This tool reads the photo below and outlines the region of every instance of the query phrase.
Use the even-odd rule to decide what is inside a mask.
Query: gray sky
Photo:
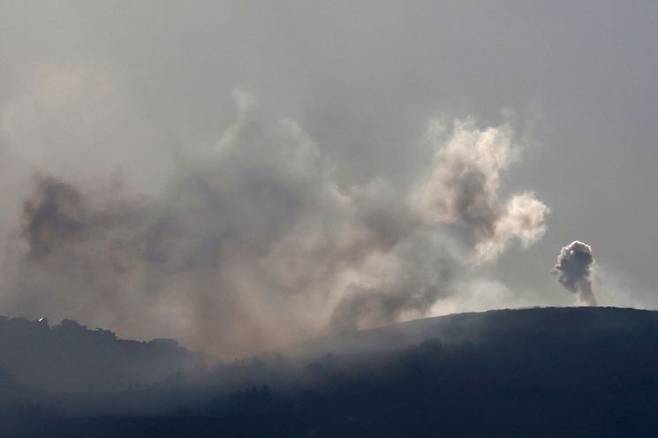
[[[423,141],[430,121],[472,118],[479,129],[509,124],[515,144],[522,148],[520,159],[502,173],[501,197],[528,190],[550,208],[543,237],[525,250],[513,245],[492,263],[477,268],[475,289],[488,287],[494,292],[450,302],[432,312],[515,305],[574,304],[574,296],[562,289],[549,272],[561,247],[576,239],[591,244],[598,266],[594,286],[600,303],[658,308],[656,249],[658,245],[658,83],[658,5],[655,1],[505,2],[429,1],[396,2],[383,0],[321,2],[286,0],[274,2],[228,1],[163,1],[119,2],[61,1],[41,2],[0,0],[0,166],[5,194],[0,202],[0,226],[6,243],[2,274],[7,279],[18,270],[11,254],[20,253],[21,207],[33,190],[34,175],[50,175],[107,195],[118,180],[124,191],[147,200],[169,190],[171,176],[190,163],[190,151],[202,151],[218,142],[237,117],[233,90],[244,90],[256,100],[262,119],[291,118],[317,146],[332,174],[331,181],[345,190],[382,178],[396,192],[408,192],[436,152]],[[72,305],[52,307],[57,317],[72,316],[135,336],[153,336],[162,325],[150,329]],[[6,279],[0,313],[33,315],[30,306],[48,312],[39,295],[23,303]],[[185,338],[186,330],[164,333]],[[190,334],[191,343],[204,343]]]

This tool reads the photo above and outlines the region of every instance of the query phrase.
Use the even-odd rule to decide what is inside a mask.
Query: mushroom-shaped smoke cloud
[[[578,241],[575,241],[562,248],[557,259],[557,264],[553,267],[553,272],[557,277],[558,281],[569,291],[579,294],[579,300],[586,305],[596,305],[597,301],[592,288],[591,271],[594,261],[591,246],[585,243]]]

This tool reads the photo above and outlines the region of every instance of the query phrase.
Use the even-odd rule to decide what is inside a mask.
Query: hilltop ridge
[[[120,339],[111,331],[103,329],[90,329],[68,318],[51,327],[45,317],[35,322],[22,318],[11,318],[0,316],[0,370],[16,383],[29,388],[53,392],[114,391],[162,381],[174,374],[190,371],[201,363],[201,356],[182,347],[173,339],[155,339],[147,342]]]

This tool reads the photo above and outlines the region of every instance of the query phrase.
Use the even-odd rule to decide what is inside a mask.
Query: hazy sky
[[[501,173],[500,198],[528,190],[549,208],[544,235],[525,250],[513,244],[495,261],[478,267],[468,287],[479,291],[434,307],[432,313],[513,305],[574,305],[574,295],[562,289],[550,272],[561,247],[576,239],[590,244],[598,266],[594,286],[600,303],[658,308],[658,195],[658,5],[655,1],[504,2],[363,0],[325,2],[282,0],[274,2],[230,1],[53,1],[45,2],[0,0],[0,168],[4,194],[0,200],[0,228],[7,249],[2,253],[3,297],[0,313],[33,315],[53,309],[54,317],[74,317],[134,336],[173,335],[203,345],[186,327],[165,331],[163,322],[151,328],[82,307],[57,305],[63,299],[56,295],[42,300],[38,294],[23,302],[11,276],[18,272],[14,255],[26,251],[20,242],[23,202],[33,194],[35,175],[50,176],[106,195],[119,189],[141,199],[171,196],[171,175],[203,159],[199,154],[219,143],[232,141],[230,126],[240,126],[241,105],[258,107],[258,120],[290,119],[303,131],[294,141],[312,141],[322,159],[317,171],[332,173],[305,196],[324,196],[325,181],[346,191],[381,180],[394,193],[411,193],[436,151],[426,137],[432,121],[472,120],[472,130],[509,129],[517,156]],[[341,204],[340,197],[321,206],[325,219]],[[249,163],[275,145],[265,145],[246,154]],[[258,132],[243,134],[263,144],[258,125],[247,125]],[[243,214],[263,214],[246,208]]]

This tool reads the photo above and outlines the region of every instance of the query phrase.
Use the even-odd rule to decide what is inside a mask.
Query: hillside
[[[354,332],[348,332],[318,339],[298,345],[287,351],[292,355],[309,358],[326,353],[356,353],[379,352],[397,349],[431,339],[440,339],[443,343],[454,345],[466,342],[501,342],[513,335],[520,341],[524,336],[539,335],[560,337],[579,336],[595,336],[608,332],[641,331],[658,331],[658,311],[643,310],[626,308],[586,307],[567,307],[565,308],[542,308],[508,309],[456,314],[421,319],[384,327]]]
[[[546,308],[469,313],[419,320],[387,327],[325,338],[247,360],[218,365],[192,383],[167,384],[106,394],[83,394],[42,403],[38,420],[30,423],[25,436],[86,436],[93,430],[95,436],[175,437],[182,436],[320,436],[377,436],[656,436],[658,429],[658,312],[615,308]]]
[[[175,374],[190,371],[200,364],[201,358],[181,347],[173,340],[161,339],[144,342],[118,339],[112,331],[98,329],[91,330],[72,320],[64,320],[60,324],[50,327],[47,320],[31,321],[21,318],[0,317],[0,369],[6,378],[29,389],[65,393],[72,392],[113,391],[160,382]]]

